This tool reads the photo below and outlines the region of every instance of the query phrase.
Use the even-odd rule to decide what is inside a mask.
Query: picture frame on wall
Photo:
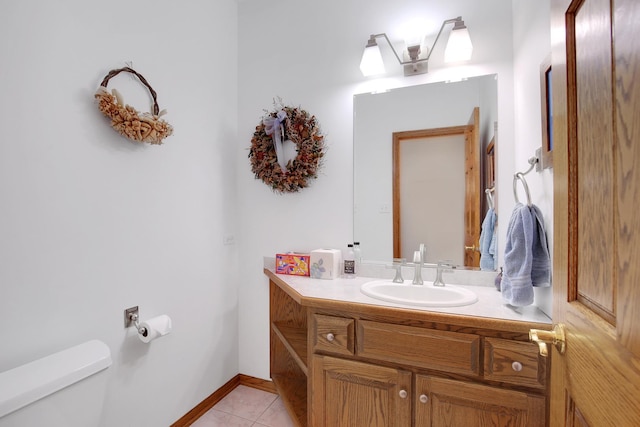
[[[552,78],[551,57],[550,53],[542,63],[540,67],[541,112],[542,147],[541,152],[541,164],[543,169],[549,168],[553,168],[553,111],[552,88]]]

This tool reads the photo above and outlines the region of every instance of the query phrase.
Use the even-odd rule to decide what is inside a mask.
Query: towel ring
[[[516,202],[520,203],[517,192],[517,183],[519,180],[522,184],[525,191],[526,196],[527,200],[527,204],[530,208],[532,205],[531,198],[529,188],[523,173],[519,172],[514,174],[513,185],[513,192]]]
[[[495,209],[494,203],[494,199],[493,194],[495,187],[490,188],[486,189],[485,188],[485,192],[488,205],[491,209]]]

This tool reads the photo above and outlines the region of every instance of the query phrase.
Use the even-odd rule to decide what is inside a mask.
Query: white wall
[[[511,2],[500,0],[477,1],[473,0],[440,1],[406,0],[391,2],[384,0],[361,0],[345,2],[340,0],[311,1],[281,0],[269,2],[245,0],[239,4],[239,117],[238,172],[239,215],[238,248],[244,266],[240,286],[240,372],[266,379],[269,375],[268,360],[269,321],[268,316],[268,282],[261,270],[262,257],[289,250],[309,250],[321,247],[343,247],[353,239],[352,231],[352,117],[353,95],[378,89],[413,85],[473,75],[498,74],[500,136],[503,143],[499,148],[507,162],[498,169],[499,178],[512,175],[513,164],[507,160],[513,158],[513,92]],[[260,180],[254,180],[247,157],[253,131],[266,110],[273,109],[272,99],[279,96],[286,104],[299,105],[318,117],[329,145],[322,174],[306,189],[297,194],[276,195]],[[370,34],[386,31],[393,42],[400,41],[399,26],[416,17],[425,19],[430,33],[434,38],[443,20],[463,15],[474,42],[474,55],[467,66],[442,69],[442,54],[433,53],[429,74],[405,78],[399,65],[388,62],[387,69],[393,73],[387,79],[365,80],[358,69],[363,49]],[[508,189],[512,185],[509,177],[499,184]],[[510,207],[500,214],[508,217]],[[361,243],[366,257],[366,242]]]
[[[514,71],[517,76],[514,87],[515,107],[515,136],[513,172],[525,171],[529,168],[528,160],[542,144],[540,88],[540,66],[550,52],[550,0],[530,1],[513,0],[514,40]],[[533,171],[525,177],[530,190],[532,202],[540,208],[543,213],[550,251],[553,247],[553,169],[545,169],[540,172]],[[534,303],[540,307],[551,317],[552,288],[534,288]],[[522,187],[518,183],[519,200],[524,201],[526,197]],[[509,200],[513,200],[513,195],[508,195]],[[506,195],[504,189],[501,194]]]
[[[93,2],[78,0],[3,2],[0,6],[0,223],[0,372],[95,337],[109,345],[114,362],[107,372],[108,395],[102,404],[102,426],[159,426],[171,424],[238,372],[238,294],[235,284],[236,246],[222,246],[223,235],[236,232],[235,164],[237,124],[237,6],[234,0],[176,2],[164,0]],[[92,95],[107,72],[128,62],[145,76],[158,93],[159,107],[169,109],[166,118],[176,129],[162,147],[132,143],[115,133],[97,109]],[[143,319],[163,313],[173,317],[173,333],[146,346],[123,325],[123,309],[139,304]],[[149,98],[144,88],[125,75],[114,78],[108,87],[117,87],[138,110],[149,111]],[[78,395],[79,406],[92,396]]]

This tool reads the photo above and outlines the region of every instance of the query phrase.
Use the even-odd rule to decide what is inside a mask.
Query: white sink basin
[[[422,285],[413,285],[410,280],[400,283],[395,283],[389,280],[375,280],[361,285],[361,292],[366,295],[379,300],[401,304],[431,307],[449,307],[469,305],[475,303],[478,299],[475,293],[467,289],[451,285],[447,285],[443,287],[435,287],[430,283],[425,283]]]

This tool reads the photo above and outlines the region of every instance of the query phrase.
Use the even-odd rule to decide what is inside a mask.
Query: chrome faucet
[[[420,244],[419,250],[414,252],[414,256],[413,260],[414,266],[414,277],[412,283],[414,285],[423,285],[423,280],[421,274],[423,265],[425,261],[425,252],[426,252],[424,244]]]
[[[439,261],[438,260],[437,265],[436,277],[433,283],[433,287],[434,286],[444,287],[445,285],[444,280],[443,282],[442,275],[443,271],[446,272],[453,272],[452,269],[456,267],[455,266],[445,261]]]

